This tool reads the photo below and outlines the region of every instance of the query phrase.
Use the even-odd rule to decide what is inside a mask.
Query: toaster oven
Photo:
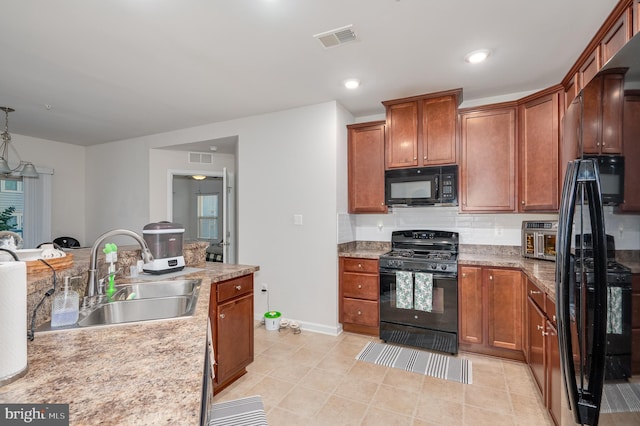
[[[522,226],[522,237],[521,252],[522,256],[532,258],[555,261],[556,257],[556,240],[558,225],[558,221],[523,221]]]

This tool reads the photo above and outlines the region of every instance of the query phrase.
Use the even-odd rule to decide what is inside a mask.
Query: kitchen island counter
[[[207,262],[190,266],[199,270],[178,278],[202,278],[202,283],[194,316],[175,319],[36,333],[34,341],[28,343],[28,372],[24,377],[0,388],[0,403],[43,404],[69,404],[70,425],[104,424],[117,425],[199,424],[200,416],[210,291],[213,283],[251,274],[259,270],[257,266],[235,265]]]

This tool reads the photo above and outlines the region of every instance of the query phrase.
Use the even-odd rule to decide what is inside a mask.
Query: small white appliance
[[[154,259],[150,262],[143,265],[143,271],[152,274],[163,274],[182,270],[185,266],[183,254],[183,236],[185,229],[181,224],[164,221],[155,223],[151,223],[144,226],[143,231],[143,237]]]

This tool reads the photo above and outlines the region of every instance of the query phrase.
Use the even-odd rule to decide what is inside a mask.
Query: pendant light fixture
[[[0,107],[0,110],[5,111],[5,127],[1,134],[2,140],[0,147],[0,175],[8,176],[17,172],[19,176],[23,177],[38,178],[39,176],[37,171],[33,163],[22,161],[17,151],[12,146],[11,148],[15,153],[18,158],[18,165],[12,169],[9,165],[9,151],[11,139],[11,136],[8,130],[8,116],[9,112],[16,111],[12,108],[8,107]]]

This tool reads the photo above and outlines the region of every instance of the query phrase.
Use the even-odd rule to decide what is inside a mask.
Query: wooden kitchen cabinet
[[[602,64],[606,64],[632,37],[632,26],[633,24],[632,9],[627,7],[608,32],[603,38],[600,44],[600,48],[602,57]]]
[[[513,102],[508,104],[497,104],[482,108],[462,111],[460,115],[461,129],[460,211],[465,212],[515,212],[516,170],[516,106]]]
[[[513,269],[490,268],[462,265],[459,268],[459,348],[463,350],[521,360],[523,359],[522,346],[522,288],[521,271]]]
[[[563,394],[563,387],[556,319],[554,301],[527,278],[526,315],[527,319],[526,330],[526,358],[539,391],[550,415],[556,424],[559,424]]]
[[[600,70],[602,66],[600,48],[601,50],[601,45],[597,45],[591,53],[580,66],[578,70],[578,74],[579,88],[582,89],[593,79]]]
[[[622,131],[624,76],[624,71],[618,70],[610,70],[597,76],[583,89],[582,152],[586,154],[622,154]]]
[[[579,150],[580,131],[582,112],[582,106],[579,98],[575,98],[571,103],[566,110],[562,120],[562,142],[560,146],[560,154],[559,181],[558,183],[559,193],[561,193],[563,186],[568,162],[576,159],[580,157]]]
[[[448,91],[382,102],[386,109],[386,169],[418,167],[422,166],[456,164],[456,131],[457,109],[461,99],[462,89],[456,89]]]
[[[213,383],[214,391],[222,390],[246,373],[246,367],[253,362],[254,354],[253,287],[253,274],[213,284],[210,299],[209,317],[213,328],[213,344],[215,355],[215,375]]]
[[[386,213],[384,173],[385,169],[385,121],[371,122],[348,125],[348,197],[349,213]]]
[[[625,212],[640,212],[640,176],[640,140],[640,90],[629,90],[625,91],[623,115],[623,151],[625,159],[624,192],[624,203],[619,206],[620,211]]]
[[[518,192],[520,200],[518,207],[519,212],[544,211],[557,211],[559,203],[559,118],[561,107],[560,103],[562,91],[561,87],[554,87],[551,93],[546,92],[534,95],[520,104],[518,113],[519,125],[518,155],[519,159],[519,188]]]
[[[379,336],[379,263],[377,259],[370,259],[350,257],[339,257],[339,320],[342,324],[344,331],[366,334],[375,336]]]

